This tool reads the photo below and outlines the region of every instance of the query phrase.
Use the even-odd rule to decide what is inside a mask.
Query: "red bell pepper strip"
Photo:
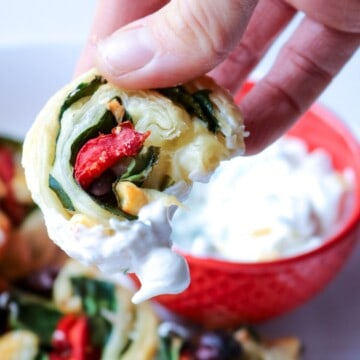
[[[102,173],[114,165],[123,158],[137,155],[140,151],[146,139],[150,134],[150,130],[144,133],[140,133],[135,130],[131,122],[123,122],[114,128],[110,134],[102,134],[95,138],[91,139],[84,144],[77,155],[74,168],[74,177],[83,188],[87,189],[95,179],[99,177]]]
[[[52,343],[53,349],[49,356],[50,360],[96,360],[100,359],[101,352],[100,349],[91,345],[90,335],[87,317],[83,315],[68,314],[61,318],[53,335]]]

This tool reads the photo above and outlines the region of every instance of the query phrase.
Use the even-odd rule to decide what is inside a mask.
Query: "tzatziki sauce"
[[[268,261],[291,256],[316,248],[326,240],[327,236],[340,221],[340,214],[343,210],[345,195],[351,191],[352,183],[352,172],[347,169],[341,172],[334,170],[329,154],[321,148],[308,152],[306,145],[301,139],[284,137],[259,154],[247,157],[238,157],[222,163],[207,184],[195,184],[189,197],[184,203],[184,207],[177,210],[172,221],[172,239],[176,248],[197,256],[221,258],[233,261],[248,262]]]
[[[190,278],[188,266],[184,258],[172,250],[169,240],[171,230],[169,210],[161,201],[156,201],[143,207],[140,211],[138,220],[130,221],[111,218],[107,227],[101,224],[89,226],[80,222],[68,220],[52,209],[43,214],[51,238],[71,257],[86,265],[96,265],[103,273],[120,277],[121,273],[135,272],[141,282],[141,286],[131,299],[136,304],[161,294],[172,294],[181,292],[189,286]]]

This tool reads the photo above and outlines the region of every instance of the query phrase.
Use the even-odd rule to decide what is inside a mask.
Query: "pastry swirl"
[[[70,83],[53,96],[41,111],[25,139],[23,161],[27,182],[35,201],[43,211],[50,237],[72,257],[86,264],[94,264],[106,272],[136,272],[142,283],[142,288],[132,299],[137,302],[162,293],[177,293],[186,288],[189,282],[188,268],[183,258],[171,251],[169,236],[171,231],[170,220],[172,213],[190,189],[193,181],[205,181],[220,162],[244,151],[244,128],[240,114],[230,95],[206,76],[183,85],[171,88],[148,90],[129,90],[118,87],[108,82],[93,69]]]

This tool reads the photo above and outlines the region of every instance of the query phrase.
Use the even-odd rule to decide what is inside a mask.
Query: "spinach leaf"
[[[106,343],[107,342],[112,330],[112,324],[106,319],[103,316],[97,315],[95,316],[88,317],[88,322],[90,330],[91,342],[92,345],[103,347]]]
[[[116,312],[117,303],[115,291],[116,287],[114,283],[82,276],[70,278],[72,284],[74,293],[80,297],[82,302],[82,308],[88,317],[89,325],[91,329],[91,334],[92,344],[101,346],[105,344],[111,332],[112,326],[108,320],[103,317],[102,312],[105,309],[111,312]]]
[[[70,162],[73,166],[75,163],[76,157],[82,146],[89,140],[96,137],[101,133],[106,134],[110,133],[112,129],[118,125],[117,121],[111,111],[107,110],[100,119],[98,123],[87,129],[78,136],[75,140],[71,146],[71,155]]]
[[[183,86],[177,86],[175,87],[165,88],[161,89],[157,89],[161,94],[167,97],[172,101],[177,104],[185,108],[185,109],[190,115],[194,115],[206,123],[209,131],[215,133],[220,130],[219,122],[214,113],[214,108],[209,96],[211,90],[200,90],[192,94],[186,90]]]
[[[179,337],[170,335],[165,337],[160,337],[159,346],[159,351],[156,359],[159,360],[180,360],[181,350],[183,344],[183,340]]]
[[[85,313],[89,316],[99,315],[101,313],[102,309],[106,309],[110,311],[116,311],[116,303],[115,284],[111,282],[90,278],[83,276],[79,276],[77,277],[71,277],[71,283],[73,287],[74,294],[80,296],[82,300],[82,307]]]
[[[70,198],[64,190],[59,182],[50,174],[49,177],[49,186],[55,193],[64,207],[65,208],[70,211],[75,211],[75,209]]]
[[[116,118],[110,110],[106,110],[105,112],[98,122],[91,127],[87,129],[78,136],[74,141],[71,147],[71,155],[70,162],[73,166],[75,163],[76,157],[79,151],[84,144],[89,140],[97,137],[100,133],[107,134],[111,133],[112,129],[118,125]],[[131,115],[125,110],[124,115],[120,122],[128,121],[133,122]],[[116,96],[109,101],[115,99],[119,104],[123,104],[121,98]]]
[[[160,148],[152,146],[150,146],[146,152],[140,154],[132,159],[128,167],[126,172],[120,176],[119,181],[129,181],[139,186],[144,182],[154,166],[158,160],[160,151]],[[113,185],[116,186],[116,183]]]
[[[60,109],[59,117],[59,121],[60,121],[63,115],[63,114],[69,107],[82,98],[89,96],[91,96],[98,89],[100,85],[105,84],[107,81],[103,78],[100,76],[95,76],[95,78],[91,81],[87,83],[82,83],[77,86],[74,90],[69,93],[65,100]]]
[[[129,214],[121,210],[118,206],[118,204],[115,196],[113,192],[110,192],[110,193],[104,196],[100,197],[93,197],[94,200],[99,206],[117,216],[118,216],[122,217],[128,220],[134,220],[138,219],[138,217],[134,215]]]
[[[42,349],[40,349],[34,360],[49,360],[49,355]]]
[[[126,172],[119,177],[113,184],[112,187],[113,191],[105,198],[99,199],[100,206],[104,207],[115,214],[117,214],[126,218],[129,220],[134,220],[138,218],[136,215],[132,215],[125,212],[121,209],[121,200],[118,195],[115,189],[117,185],[120,181],[128,181],[133,183],[138,186],[141,186],[148,176],[158,159],[160,151],[159,147],[150,146],[146,152],[142,153],[131,159],[130,163],[127,168]]]
[[[50,346],[53,333],[60,319],[64,315],[56,307],[54,303],[39,297],[34,296],[21,293],[22,294],[14,295],[14,303],[17,310],[12,312],[10,320],[11,327],[17,329],[26,329],[32,331],[39,337],[41,345],[46,346]]]
[[[213,132],[214,133],[219,132],[220,128],[218,121],[215,115],[213,104],[210,99],[209,94],[210,94],[210,90],[200,90],[194,93],[193,94],[194,99],[196,99],[200,105],[205,115],[209,131]]]

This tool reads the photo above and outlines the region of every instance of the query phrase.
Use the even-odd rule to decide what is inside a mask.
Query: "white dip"
[[[169,240],[171,229],[169,208],[160,201],[156,201],[145,206],[140,211],[138,220],[130,221],[113,218],[109,219],[109,226],[104,227],[102,224],[87,226],[87,224],[73,219],[69,221],[57,212],[51,209],[44,213],[44,218],[51,238],[70,256],[82,263],[88,265],[96,265],[105,273],[114,275],[118,273],[135,272],[143,286],[134,295],[132,299],[133,303],[139,303],[152,297],[162,294],[172,294],[181,292],[189,285],[190,277],[187,264],[183,257],[171,250],[171,244]]]
[[[236,261],[253,262],[290,256],[304,252],[319,246],[324,240],[329,231],[339,222],[339,209],[343,202],[345,193],[351,189],[352,179],[352,171],[336,172],[327,153],[321,149],[308,153],[304,142],[294,138],[284,138],[274,144],[260,154],[250,157],[239,157],[223,163],[213,176],[208,184],[195,184],[190,196],[185,203],[186,208],[177,210],[172,223],[173,229],[172,240],[178,248],[200,256],[218,257]]]

